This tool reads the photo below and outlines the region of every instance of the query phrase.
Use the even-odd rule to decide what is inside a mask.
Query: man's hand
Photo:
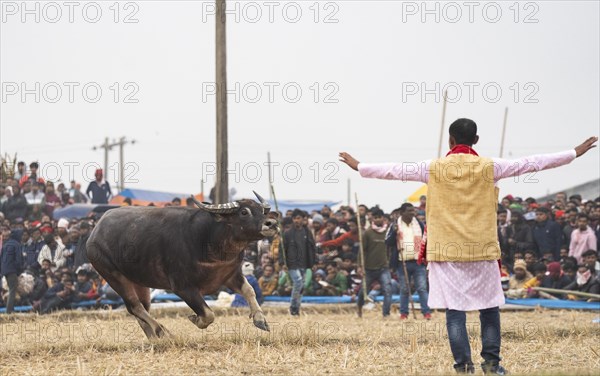
[[[351,168],[357,171],[358,171],[358,167],[359,161],[354,158],[349,154],[345,152],[340,152],[339,155],[340,161],[345,163]]]
[[[598,141],[598,137],[590,137],[585,141],[581,144],[575,148],[576,153],[576,157],[579,157],[584,154],[589,150],[597,146],[597,145],[594,144]]]

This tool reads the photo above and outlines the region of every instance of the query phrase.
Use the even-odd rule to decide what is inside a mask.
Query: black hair
[[[541,272],[545,272],[547,271],[547,267],[546,266],[543,262],[538,262],[533,265],[532,269],[534,273]]]
[[[29,167],[32,168],[39,168],[39,166],[38,162],[32,162]]]
[[[346,221],[348,222],[346,223],[350,223],[350,222],[355,224],[359,224],[357,223],[357,219],[356,217],[352,217]]]
[[[577,219],[586,218],[584,219],[589,220],[589,216],[587,214],[583,213],[579,213],[577,216]]]
[[[338,226],[339,222],[338,223],[337,219],[333,218],[329,218],[326,222],[327,223],[331,223],[335,225],[336,226]]]
[[[349,260],[354,262],[356,259],[353,253],[351,252],[347,252],[343,254],[342,253],[341,259],[344,260]]]
[[[299,216],[303,218],[305,217],[304,211],[303,211],[299,209],[294,209],[292,213],[292,218]]]
[[[54,235],[52,233],[44,235],[43,239],[45,244],[49,245],[54,241],[55,241]]]
[[[539,207],[534,211],[539,212],[541,212],[545,214],[549,215],[551,214],[551,210],[546,207],[541,206],[543,207]]]
[[[573,264],[575,267],[577,264],[577,259],[575,257],[571,256],[568,256],[563,259],[565,265],[568,264]]]
[[[576,264],[569,262],[567,262],[563,264],[562,268],[564,272],[569,271],[576,271],[577,269],[577,268]]]
[[[450,136],[454,137],[456,144],[464,144],[470,146],[474,144],[477,133],[477,127],[476,123],[472,120],[464,118],[460,118],[452,123],[450,126],[449,131]]]
[[[404,213],[406,210],[407,209],[414,206],[413,204],[406,202],[408,203],[403,203],[398,210],[400,213]]]

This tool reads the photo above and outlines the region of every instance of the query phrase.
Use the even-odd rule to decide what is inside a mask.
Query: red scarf
[[[448,156],[452,154],[469,154],[479,156],[477,152],[471,147],[467,145],[463,144],[458,144],[451,149],[445,156]],[[417,261],[418,264],[427,264],[426,257],[427,231],[427,226],[425,226],[422,239],[421,246],[418,256]],[[501,270],[501,261],[502,260],[498,259],[498,264]]]
[[[477,156],[479,156],[477,152],[469,146],[467,145],[462,144],[458,144],[449,151],[446,155],[447,156],[451,155],[452,154],[471,154]]]

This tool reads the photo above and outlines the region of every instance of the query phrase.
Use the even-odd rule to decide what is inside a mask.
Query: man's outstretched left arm
[[[541,154],[510,160],[497,158],[493,158],[494,166],[494,177],[495,181],[505,178],[511,177],[533,172],[559,167],[570,163],[576,158],[584,154],[589,150],[595,147],[598,137],[590,137],[581,144],[572,149],[566,151],[555,153]]]

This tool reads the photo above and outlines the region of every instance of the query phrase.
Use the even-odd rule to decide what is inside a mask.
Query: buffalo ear
[[[221,214],[213,213],[211,213],[216,222],[224,222],[226,219],[226,217]]]

